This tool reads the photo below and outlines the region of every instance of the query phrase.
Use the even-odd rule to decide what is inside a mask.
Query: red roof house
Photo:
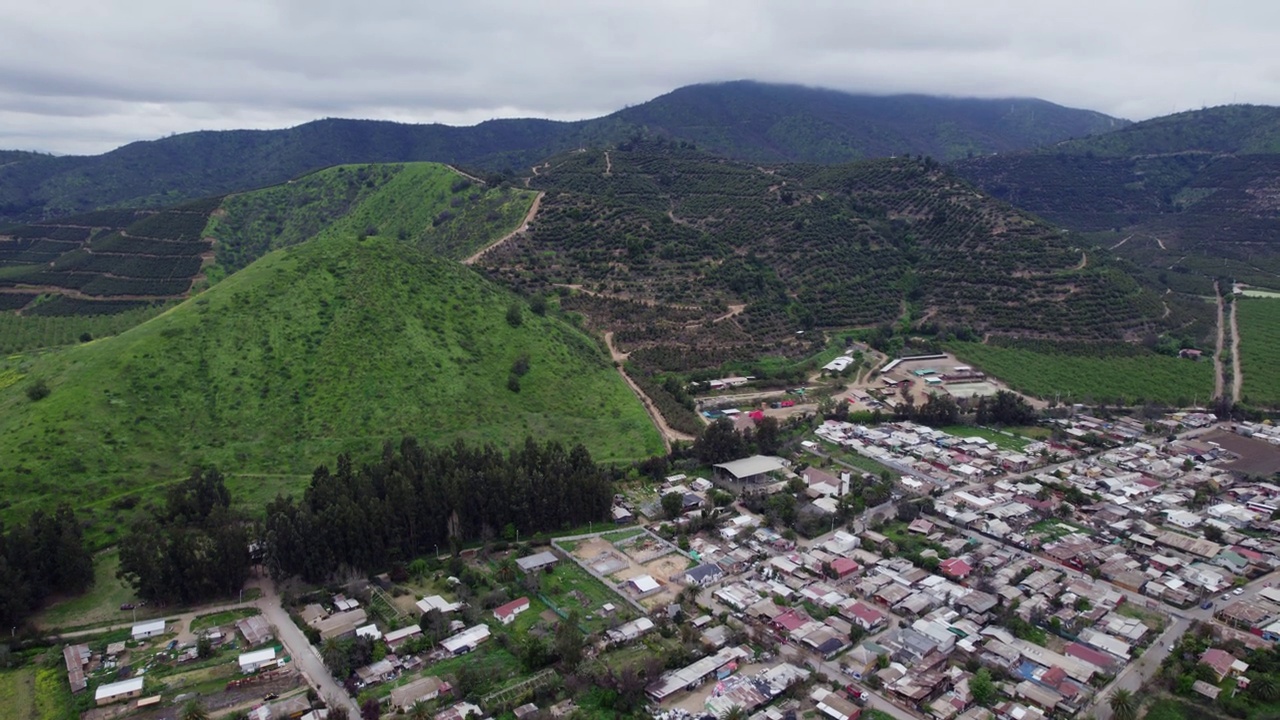
[[[861,602],[857,602],[841,609],[841,614],[856,623],[865,630],[870,630],[884,622],[885,618],[884,614],[869,606]]]
[[[504,625],[510,624],[518,614],[526,610],[530,607],[530,602],[527,597],[523,597],[500,606],[494,610],[494,617]]]
[[[972,567],[961,558],[948,558],[939,564],[940,571],[947,576],[958,580],[962,580],[968,577],[972,571]]]
[[[857,572],[861,567],[854,561],[847,558],[838,558],[830,563],[833,571],[838,579],[843,579]]]

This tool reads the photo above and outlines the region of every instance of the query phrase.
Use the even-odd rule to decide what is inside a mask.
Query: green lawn
[[[617,609],[616,614],[623,619],[633,616],[634,611],[631,605],[616,593],[571,561],[562,561],[555,566],[553,573],[539,575],[541,592],[551,600],[564,613],[577,612],[581,623],[592,632],[598,631],[607,626],[607,619],[600,615],[599,610],[606,603],[613,603]],[[585,605],[574,595],[575,591],[588,600]],[[595,617],[591,620],[586,619],[589,614]]]
[[[965,362],[1006,383],[1015,390],[1050,400],[1057,398],[1062,402],[1121,401],[1128,403],[1158,401],[1183,406],[1196,402],[1206,402],[1213,389],[1213,369],[1210,361],[1197,362],[1153,353],[1120,357],[1102,357],[1043,352],[977,343],[956,342],[947,345],[947,349]]]
[[[993,442],[1003,449],[1020,452],[1032,441],[1028,438],[1007,434],[989,428],[963,425],[941,427],[937,429],[957,437],[976,437]]]
[[[195,633],[207,629],[231,624],[238,620],[260,614],[258,608],[240,608],[197,616],[190,623],[190,632]]]
[[[1250,299],[1236,299],[1240,336],[1241,371],[1243,375],[1242,399],[1249,403],[1272,406],[1280,405],[1280,303],[1272,299]]]
[[[823,451],[833,459],[842,461],[847,464],[866,472],[879,476],[886,470],[893,479],[901,478],[901,473],[871,458],[825,440],[818,439],[822,446]]]
[[[37,717],[35,692],[36,672],[34,668],[26,667],[20,669],[7,671],[0,673],[0,717],[15,720],[33,720]]]
[[[1046,519],[1032,524],[1028,530],[1029,534],[1040,536],[1047,541],[1054,540],[1082,529],[1059,520],[1053,519]]]

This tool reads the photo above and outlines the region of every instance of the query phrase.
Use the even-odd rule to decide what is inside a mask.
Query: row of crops
[[[1280,406],[1280,301],[1270,298],[1237,298],[1233,299],[1237,306],[1237,322],[1240,334],[1240,350],[1241,371],[1243,375],[1242,400],[1249,403],[1271,406]]]
[[[1184,406],[1207,403],[1214,388],[1213,364],[1210,360],[1195,361],[1142,351],[1119,351],[1120,344],[1078,344],[1070,348],[1074,353],[1063,352],[1064,346],[1038,341],[1019,343],[1006,341],[1003,345],[960,342],[949,344],[946,348],[962,360],[1005,382],[1014,389],[1044,399],[1084,403],[1107,402],[1128,404],[1158,402]]]
[[[184,296],[202,265],[202,256],[211,249],[203,234],[209,215],[221,200],[214,198],[159,212],[110,210],[87,213],[49,223],[29,225],[8,230],[0,242],[0,288],[33,289],[31,294],[4,293],[8,297],[0,301],[0,313],[21,309],[23,313],[118,315],[125,306],[117,303],[95,304],[92,298],[163,299]],[[58,288],[90,299],[66,298],[64,303],[47,308],[42,304],[27,305],[36,293],[57,293]]]

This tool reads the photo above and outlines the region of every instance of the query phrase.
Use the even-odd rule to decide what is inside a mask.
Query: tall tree
[[[1108,698],[1108,704],[1111,710],[1114,720],[1136,720],[1138,708],[1138,702],[1130,690],[1123,688],[1117,688],[1111,692]]]

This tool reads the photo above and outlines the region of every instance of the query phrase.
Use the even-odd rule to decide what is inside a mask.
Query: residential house
[[[493,612],[494,617],[504,625],[508,625],[514,621],[517,615],[529,609],[530,605],[530,600],[526,597],[522,597],[502,605],[495,609]]]

